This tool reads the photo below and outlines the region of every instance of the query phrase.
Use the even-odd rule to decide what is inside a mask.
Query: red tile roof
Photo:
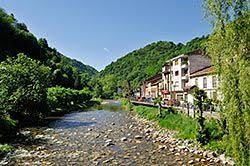
[[[209,75],[215,73],[214,67],[212,66],[208,66],[210,67],[206,67],[191,74],[190,77],[196,77],[205,75]]]

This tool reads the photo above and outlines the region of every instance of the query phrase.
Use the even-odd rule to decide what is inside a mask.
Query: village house
[[[209,98],[215,100],[219,99],[220,97],[218,90],[218,77],[215,73],[213,66],[209,66],[195,72],[190,75],[190,79],[188,85],[190,87],[198,87],[199,89],[203,89],[206,93],[208,97]],[[187,100],[189,103],[193,103],[193,95],[189,92],[191,91],[184,92],[185,95],[187,95]]]
[[[186,102],[193,103],[194,100],[191,91],[194,87],[205,90],[209,98],[214,99],[218,99],[218,94],[217,89],[218,85],[217,76],[214,71],[213,67],[211,65],[211,59],[200,51],[196,51],[191,53],[178,56],[169,60],[163,65],[161,74],[158,74],[150,78],[143,82],[140,91],[140,97],[146,98],[146,99],[159,97],[160,95],[164,101],[174,100],[180,102],[181,105]]]
[[[161,96],[161,91],[159,91],[163,88],[162,85],[162,75],[160,74],[156,74],[158,75],[155,75],[144,81],[140,91],[141,92],[140,96],[147,99],[151,99]]]
[[[211,65],[211,60],[208,56],[204,55],[199,51],[191,53],[182,55],[181,55],[171,59],[165,63],[162,69],[162,77],[164,85],[164,89],[162,91],[165,100],[175,99],[176,100],[182,102],[187,101],[187,94],[184,93],[189,87],[190,76],[194,73],[202,69]]]

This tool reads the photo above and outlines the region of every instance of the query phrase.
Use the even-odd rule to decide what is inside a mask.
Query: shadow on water
[[[97,123],[95,122],[86,122],[76,121],[72,121],[62,120],[64,121],[55,122],[57,123],[50,125],[54,128],[59,129],[67,129],[81,127],[91,126]]]

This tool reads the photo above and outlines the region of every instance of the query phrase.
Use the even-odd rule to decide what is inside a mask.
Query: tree
[[[22,121],[27,119],[37,121],[44,115],[47,113],[46,100],[47,96],[46,95],[47,88],[50,83],[50,68],[46,67],[42,65],[36,61],[26,57],[24,54],[18,54],[18,56],[16,59],[10,58],[0,64],[0,112],[10,115],[11,119]]]
[[[207,48],[208,53],[212,58],[213,63],[219,76],[223,99],[221,105],[222,114],[221,117],[225,119],[227,127],[230,145],[232,146],[232,155],[235,159],[238,165],[250,165],[250,103],[250,60],[249,54],[250,39],[250,23],[249,0],[204,0],[205,8],[214,28],[214,30],[208,41],[207,45],[208,49]]]
[[[158,116],[159,118],[163,118],[162,107],[162,97],[157,97],[153,100],[154,104],[154,105],[158,104],[158,111],[159,109]]]
[[[200,114],[199,115],[198,120],[199,128],[200,126],[197,136],[197,140],[200,142],[204,145],[208,143],[209,139],[209,133],[205,127],[205,118],[203,116],[203,110],[204,112],[207,108],[208,101],[209,101],[205,91],[198,88],[194,88],[193,91],[194,101],[194,105],[197,107]]]
[[[109,75],[105,76],[105,77],[101,79],[101,83],[103,88],[103,97],[109,99],[109,98],[113,98],[115,93],[117,92],[117,81],[114,75]]]

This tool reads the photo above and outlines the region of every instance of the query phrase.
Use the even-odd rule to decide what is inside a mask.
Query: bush
[[[92,97],[91,92],[87,89],[79,90],[75,90],[68,88],[61,87],[57,86],[57,87],[48,88],[47,95],[48,103],[51,109],[56,110],[60,110],[64,111],[66,110],[68,111],[83,107],[83,106],[87,106],[88,102],[90,101]]]
[[[9,145],[6,144],[2,145],[0,143],[0,157],[2,157],[6,154],[12,151],[13,151],[13,147]]]
[[[0,116],[0,142],[5,141],[5,140],[10,138],[11,136],[15,135],[15,134],[17,130],[16,125],[16,121],[12,120],[9,116],[5,115],[4,116]]]
[[[16,120],[24,122],[29,122],[33,123],[38,121],[41,117],[47,113],[46,96],[46,89],[49,85],[50,81],[50,68],[46,67],[38,62],[27,57],[23,54],[18,54],[18,57],[16,59],[10,58],[0,64],[0,110],[0,114],[10,115],[10,118]]]

